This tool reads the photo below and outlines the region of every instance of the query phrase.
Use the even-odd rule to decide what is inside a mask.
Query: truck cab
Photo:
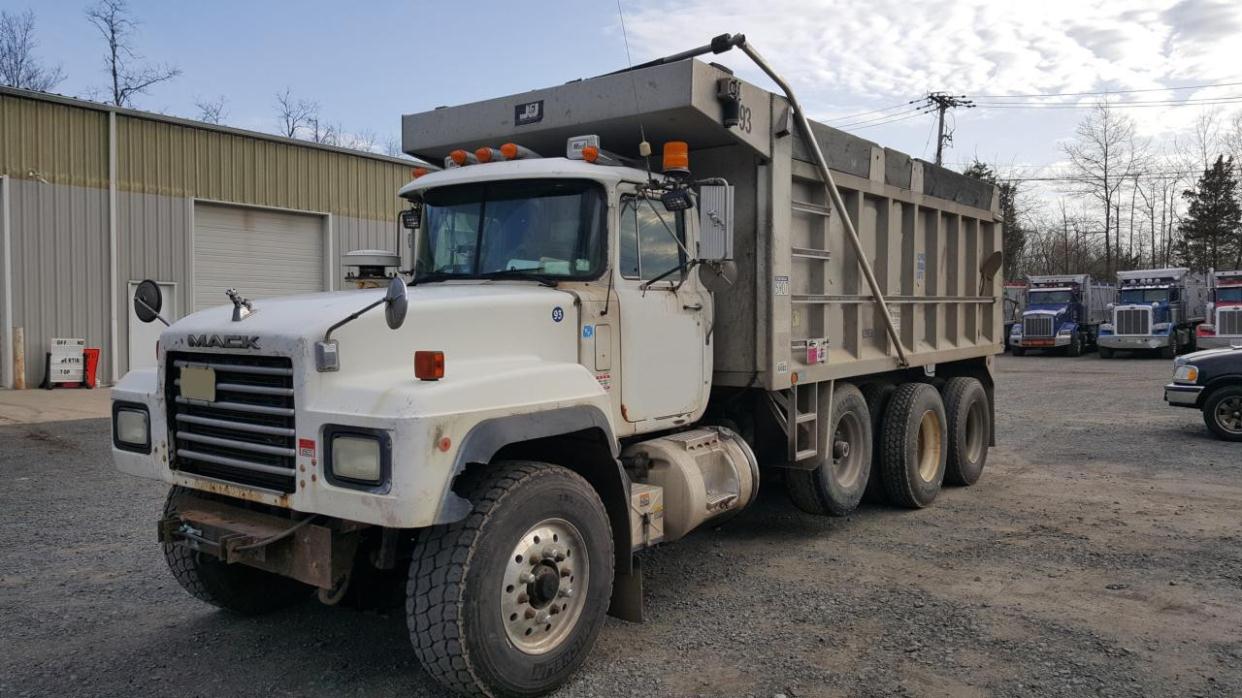
[[[1026,301],[1021,323],[1015,324],[1011,330],[1010,341],[1014,348],[1014,356],[1023,356],[1028,349],[1063,349],[1068,356],[1078,356],[1096,344],[1100,326],[1104,316],[1106,303],[1112,298],[1112,288],[1093,283],[1086,274],[1029,276],[1025,297]]]
[[[1242,345],[1242,270],[1214,271],[1211,301],[1206,308],[1206,321],[1199,325],[1196,332],[1196,345],[1200,348],[1218,348]]]
[[[1117,350],[1157,351],[1166,358],[1171,358],[1194,345],[1195,329],[1204,320],[1203,311],[1208,286],[1201,276],[1183,268],[1124,271],[1118,273],[1118,299],[1112,310],[1112,321],[1102,327],[1100,340],[1101,358],[1111,358]]]

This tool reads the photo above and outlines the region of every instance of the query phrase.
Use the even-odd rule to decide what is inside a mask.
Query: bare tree
[[[308,119],[306,139],[316,143],[327,145],[341,145],[342,134],[342,130],[339,124],[323,123],[316,113]]]
[[[1133,123],[1128,117],[1114,112],[1107,102],[1101,102],[1080,122],[1076,130],[1076,140],[1062,146],[1075,172],[1075,191],[1096,201],[1104,210],[1103,228],[1105,245],[1104,276],[1110,276],[1115,268],[1114,257],[1120,258],[1120,240],[1119,209],[1122,185],[1144,171],[1147,165],[1146,144],[1135,140]]]
[[[225,108],[226,98],[222,95],[214,99],[200,99],[196,100],[195,105],[198,110],[197,119],[204,122],[214,124],[221,124],[227,116],[227,112]]]
[[[125,0],[101,0],[86,11],[87,20],[100,32],[108,47],[103,61],[111,81],[111,103],[120,106],[131,106],[135,95],[144,94],[154,85],[175,78],[182,73],[176,66],[140,64],[142,57],[135,52],[132,42],[139,23],[132,18]]]
[[[284,91],[276,94],[278,118],[281,128],[281,134],[290,138],[298,137],[299,133],[310,126],[312,119],[318,127],[318,105],[311,101],[295,98],[290,88],[286,87]]]
[[[401,140],[399,137],[391,135],[384,139],[383,148],[383,154],[393,157],[404,157],[405,155],[402,149]]]
[[[49,91],[65,79],[61,66],[49,67],[41,65],[33,54],[38,45],[35,36],[35,15],[30,9],[20,14],[0,11],[0,84],[28,90]]]
[[[364,129],[353,134],[349,139],[346,145],[350,148],[361,151],[368,152],[374,152],[377,146],[378,136],[373,130],[368,129]]]

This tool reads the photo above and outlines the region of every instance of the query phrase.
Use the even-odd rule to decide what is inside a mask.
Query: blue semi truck
[[[1101,328],[1099,341],[1100,357],[1105,359],[1113,357],[1116,351],[1158,352],[1162,357],[1170,358],[1193,348],[1197,326],[1205,321],[1210,289],[1208,277],[1185,268],[1165,268],[1118,272],[1118,300],[1112,310],[1112,319]]]
[[[1068,356],[1078,356],[1096,345],[1101,326],[1108,318],[1108,307],[1115,298],[1116,289],[1111,285],[1093,282],[1088,274],[1029,275],[1025,306],[1021,321],[1012,327],[1009,341],[1015,356],[1022,356],[1030,349],[1051,350],[1063,350]]]

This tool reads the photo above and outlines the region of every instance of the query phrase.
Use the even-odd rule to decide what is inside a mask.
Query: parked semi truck
[[[1079,356],[1085,351],[1096,346],[1101,325],[1108,320],[1109,305],[1116,299],[1116,289],[1112,285],[1093,282],[1087,274],[1029,276],[1026,300],[1021,322],[1013,325],[1010,342],[1015,356],[1023,356],[1028,349],[1063,349],[1068,356]]]
[[[994,439],[992,357],[1002,349],[1001,234],[995,188],[808,120],[790,90],[741,35],[724,35],[697,49],[595,79],[403,117],[403,150],[447,167],[418,175],[402,189],[415,270],[386,288],[261,300],[231,294],[233,304],[192,314],[161,332],[158,369],[132,371],[113,389],[114,457],[119,470],[171,484],[159,530],[165,556],[177,580],[198,599],[242,613],[264,612],[316,592],[324,603],[363,598],[383,580],[401,579],[411,642],[425,669],[448,688],[465,694],[530,695],[556,688],[585,660],[608,612],[633,621],[642,617],[641,552],[738,513],[755,499],[762,473],[784,470],[783,485],[796,507],[817,515],[852,512],[869,487],[900,507],[931,505],[944,483],[969,486],[979,478]],[[743,50],[784,92],[772,94],[695,55]],[[140,316],[151,320],[162,301],[153,283],[135,301]]]
[[[1242,345],[1242,270],[1216,271],[1212,274],[1211,300],[1205,310],[1205,321],[1196,328],[1196,344],[1198,348],[1218,348]]]
[[[1099,342],[1101,359],[1112,358],[1116,350],[1157,351],[1167,359],[1193,347],[1197,326],[1206,319],[1204,314],[1209,292],[1207,277],[1183,268],[1118,271],[1118,299],[1112,310],[1112,320],[1101,327]]]

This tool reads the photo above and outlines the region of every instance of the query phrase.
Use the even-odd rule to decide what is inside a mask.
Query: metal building
[[[131,368],[154,365],[155,342],[162,324],[144,325],[133,316],[131,295],[137,282],[148,277],[163,285],[168,320],[227,301],[223,290],[233,286],[250,298],[339,288],[342,276],[341,253],[360,248],[400,249],[395,219],[401,208],[395,193],[410,177],[409,161],[41,93],[0,87],[0,386],[13,387],[14,328],[24,328],[25,384],[33,387],[43,380],[45,354],[50,337],[80,337],[101,350],[100,381],[113,382]]]

